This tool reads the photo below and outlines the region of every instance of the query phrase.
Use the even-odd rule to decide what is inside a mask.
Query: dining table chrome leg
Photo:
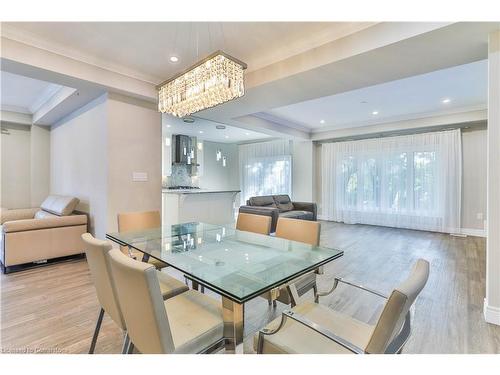
[[[192,280],[192,289],[198,291],[199,289],[199,283],[196,281]]]
[[[125,335],[122,350],[122,354],[127,354],[129,345],[130,342],[128,333],[125,333]]]
[[[224,329],[225,347],[226,353],[236,353],[243,354],[243,340],[244,318],[244,304],[240,304],[229,299],[223,296],[222,301],[223,313]]]

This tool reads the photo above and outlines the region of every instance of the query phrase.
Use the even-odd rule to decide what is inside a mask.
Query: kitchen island
[[[169,225],[187,222],[197,221],[215,224],[228,224],[234,222],[239,204],[239,196],[240,190],[219,190],[197,189],[164,189],[162,190],[163,222]]]

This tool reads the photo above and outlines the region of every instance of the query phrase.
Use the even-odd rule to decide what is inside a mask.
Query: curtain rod
[[[483,130],[487,128],[487,120],[482,121],[454,124],[442,125],[426,128],[402,130],[398,130],[356,135],[352,136],[347,136],[316,141],[315,142],[320,144],[325,143],[331,143],[362,140],[383,138],[416,134],[429,133],[449,130],[464,129],[468,131],[479,130]]]

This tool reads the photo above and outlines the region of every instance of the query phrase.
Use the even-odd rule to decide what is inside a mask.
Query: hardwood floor
[[[345,256],[326,266],[325,275],[319,276],[319,290],[330,288],[334,276],[340,276],[388,293],[399,282],[405,278],[416,259],[425,257],[431,264],[430,279],[415,306],[412,336],[404,349],[404,353],[500,353],[500,327],[485,323],[481,312],[485,293],[485,239],[476,237],[464,238],[435,233],[368,226],[322,222],[321,245],[342,248],[345,252]],[[99,309],[98,304],[85,260],[66,262],[1,276],[0,352],[17,352],[87,353]],[[373,323],[382,306],[379,300],[344,287],[340,287],[333,294],[320,302],[352,315],[363,321]],[[266,300],[258,298],[246,304],[245,331],[245,351],[251,351],[252,334],[287,307],[281,304],[275,309],[269,307]],[[110,319],[105,317],[95,353],[120,353],[122,334]]]

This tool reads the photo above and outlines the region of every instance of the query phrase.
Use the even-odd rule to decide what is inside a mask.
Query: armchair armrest
[[[2,209],[0,219],[2,225],[6,222],[12,221],[29,219],[33,219],[37,211],[41,209],[38,208],[25,208],[21,209],[14,209],[6,210]]]
[[[278,208],[274,207],[253,206],[243,205],[245,206],[240,206],[239,211],[239,212],[244,213],[255,214],[267,216],[271,216],[275,213],[276,213],[280,214]]]
[[[87,224],[87,215],[70,215],[68,216],[54,217],[42,219],[30,219],[11,221],[4,223],[2,229],[4,233],[17,232],[36,230],[72,226],[83,225]]]
[[[265,335],[272,335],[276,333],[283,327],[285,323],[287,318],[293,319],[295,321],[331,340],[335,342],[346,349],[355,354],[365,354],[365,351],[354,344],[339,336],[332,332],[326,328],[321,326],[307,318],[291,310],[287,310],[282,313],[282,319],[279,326],[273,330],[267,329],[263,329],[259,331],[258,342],[258,353],[261,353],[263,348],[263,339]]]
[[[380,292],[370,288],[357,284],[351,282],[343,279],[341,278],[334,278],[334,283],[332,287],[329,291],[325,292],[318,292],[316,295],[315,300],[316,304],[319,300],[319,297],[324,296],[326,296],[330,294],[337,288],[339,282],[356,288],[367,292],[378,296],[385,299],[388,299],[388,296]]]
[[[292,202],[293,205],[295,210],[299,210],[312,212],[314,220],[317,220],[317,205],[316,203],[308,202]]]

